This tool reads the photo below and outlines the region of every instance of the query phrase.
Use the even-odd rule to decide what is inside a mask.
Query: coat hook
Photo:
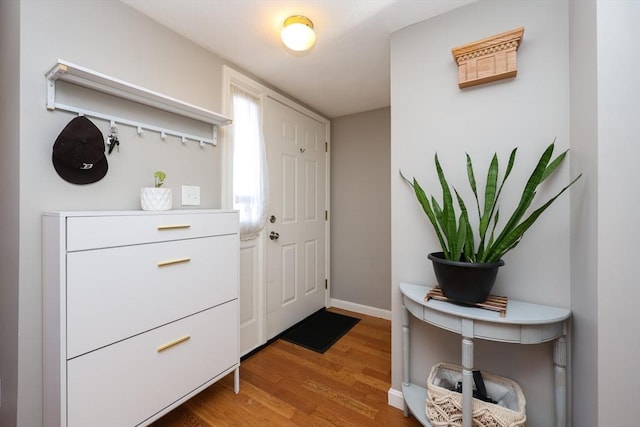
[[[118,129],[115,120],[110,120],[110,133],[107,138],[108,152],[108,154],[111,154],[114,148],[118,146],[118,153],[119,151],[119,144],[120,146],[118,135]]]
[[[163,131],[161,131],[161,139],[164,139],[162,140],[166,139],[166,133]]]
[[[300,153],[303,153],[307,150],[305,148],[300,148]]]
[[[182,140],[181,138],[182,144],[186,144],[187,141],[185,136],[182,136]]]
[[[138,126],[137,129],[137,134],[139,135],[143,134],[144,131],[141,126]]]
[[[200,148],[203,148],[204,150],[205,145],[203,140],[200,140],[199,142]]]

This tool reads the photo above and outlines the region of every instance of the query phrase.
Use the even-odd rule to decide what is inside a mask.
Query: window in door
[[[268,186],[266,156],[263,132],[262,113],[262,107],[260,97],[236,85],[232,85],[231,90],[233,109],[233,201],[234,209],[239,210],[240,226],[240,236],[242,240],[249,240],[257,238],[265,223],[267,211],[267,199]]]

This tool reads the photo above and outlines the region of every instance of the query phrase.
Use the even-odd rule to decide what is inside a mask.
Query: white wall
[[[427,253],[438,250],[438,242],[411,190],[399,177],[398,170],[417,178],[429,192],[439,195],[432,157],[436,151],[451,183],[469,195],[465,165],[465,151],[474,159],[477,179],[482,182],[492,153],[497,152],[504,168],[511,149],[518,145],[518,157],[501,205],[501,218],[505,218],[517,202],[523,185],[543,150],[556,137],[556,152],[569,148],[569,86],[568,5],[566,1],[480,1],[394,33],[391,42],[391,95],[392,284],[393,335],[392,348],[392,387],[399,391],[402,371],[401,354],[401,302],[397,284],[401,281],[429,285],[436,283],[431,266],[426,259]],[[501,269],[493,293],[523,300],[565,307],[570,306],[570,256],[569,249],[570,199],[566,194],[550,208],[527,233],[520,246],[505,256],[506,265]],[[479,368],[515,379],[522,387],[527,398],[528,426],[550,426],[553,422],[552,346],[548,344],[529,346],[492,343],[476,340],[475,365]],[[451,48],[515,28],[525,26],[524,38],[518,53],[518,76],[514,79],[461,90],[457,86],[457,68],[451,54]],[[413,381],[424,385],[431,366],[439,361],[460,362],[460,337],[412,320],[411,372]],[[539,194],[539,202],[569,181],[569,165],[565,164]]]
[[[390,158],[390,111],[388,107],[337,118],[332,121],[331,178],[331,298],[384,310],[391,310],[390,285],[391,268],[390,245],[390,187],[389,176]]]
[[[640,63],[638,56],[626,53],[637,51],[636,44],[640,37],[640,3],[632,1],[572,1],[570,5],[571,55],[571,127],[572,169],[589,171],[582,186],[571,194],[572,223],[571,228],[572,279],[571,304],[573,315],[573,420],[575,426],[635,426],[640,418],[640,369],[636,362],[640,357],[640,312],[637,308],[640,291],[637,285],[635,242],[640,235],[636,212],[640,206],[640,191],[636,184],[640,179],[640,148],[637,142],[637,121],[640,111],[637,101],[640,95],[637,73]]]
[[[597,310],[598,362],[598,418],[600,426],[619,424],[637,425],[640,415],[640,368],[637,363],[640,358],[640,311],[637,304],[640,299],[637,270],[637,242],[640,235],[638,212],[640,205],[640,149],[638,127],[640,91],[640,61],[637,44],[640,39],[640,3],[635,1],[597,1],[597,64],[598,86],[597,90],[598,126],[597,132],[598,186],[597,192],[598,206],[597,258],[598,304]]]
[[[598,163],[597,51],[596,46],[596,1],[570,1],[571,108],[571,169],[574,174],[578,171],[586,171],[582,179],[582,184],[571,191],[571,276],[572,342],[572,397],[576,404],[573,413],[573,425],[586,427],[597,425],[598,405],[583,402],[598,402],[598,377],[596,373],[598,357],[598,318],[597,314],[598,300],[597,290],[598,282],[598,220],[597,197],[599,172]],[[587,376],[581,373],[593,372]]]
[[[42,424],[42,327],[41,212],[49,210],[98,210],[139,209],[139,189],[152,183],[154,170],[163,169],[168,176],[165,186],[174,189],[173,209],[180,209],[180,189],[183,184],[201,186],[201,208],[217,208],[221,206],[221,174],[224,130],[219,130],[218,147],[206,146],[203,150],[197,143],[187,142],[184,146],[177,138],[168,137],[164,142],[157,133],[147,131],[140,138],[132,127],[119,126],[120,149],[108,157],[109,170],[105,178],[94,184],[79,186],[68,183],[57,175],[51,164],[51,150],[56,137],[74,115],[61,111],[47,111],[45,107],[46,93],[45,74],[59,58],[213,111],[222,110],[222,66],[231,64],[116,0],[3,0],[0,4],[2,95],[0,105],[2,131],[0,135],[2,215],[2,249],[0,335],[3,344],[0,359],[0,376],[3,380],[0,426],[36,427]],[[143,122],[205,136],[212,128],[193,121],[61,83],[58,95],[68,103]],[[108,133],[109,123],[93,120],[104,134]]]
[[[19,171],[19,93],[18,86],[20,66],[19,38],[20,26],[19,5],[17,1],[2,1],[0,3],[0,77],[0,159],[0,225],[0,292],[0,379],[2,379],[2,404],[0,408],[0,426],[12,426],[16,424],[16,413],[18,376],[17,372],[18,356],[18,325],[19,271],[18,267],[19,251],[19,182],[17,178]]]
[[[19,157],[19,175],[11,177],[20,188],[19,202],[20,216],[10,221],[10,226],[19,231],[20,241],[11,250],[19,250],[19,329],[18,347],[15,355],[19,361],[6,366],[17,373],[18,383],[17,426],[22,427],[36,427],[42,424],[42,345],[41,212],[48,210],[139,209],[139,188],[151,184],[153,171],[161,169],[168,173],[167,185],[175,191],[174,208],[180,208],[180,188],[181,184],[200,185],[203,209],[220,207],[220,147],[207,146],[204,150],[192,142],[183,147],[179,140],[169,137],[163,143],[158,134],[146,132],[140,138],[133,128],[120,126],[120,150],[108,157],[109,171],[104,179],[94,184],[79,186],[68,183],[57,175],[51,164],[51,148],[57,136],[73,115],[60,111],[47,111],[45,107],[45,73],[60,58],[151,89],[211,110],[219,111],[221,106],[222,60],[162,27],[118,1],[70,1],[20,1],[20,102],[12,104],[20,113]],[[105,100],[104,106],[145,116],[154,117],[153,113],[132,106]],[[3,384],[3,410],[12,411],[11,400],[5,401],[4,393],[17,393],[10,382]],[[108,123],[95,121],[104,134],[108,131]],[[10,415],[0,421],[1,425],[13,425]],[[194,125],[175,120],[188,131]],[[103,102],[87,95],[86,101]]]

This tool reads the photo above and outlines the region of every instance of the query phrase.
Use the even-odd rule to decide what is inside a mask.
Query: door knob
[[[279,237],[279,233],[272,231],[269,236],[270,239],[273,240],[277,240]]]
[[[276,218],[275,215],[271,215],[269,219],[270,223],[274,223],[276,222]]]

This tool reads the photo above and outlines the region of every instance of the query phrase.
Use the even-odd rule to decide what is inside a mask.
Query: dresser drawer
[[[176,240],[236,233],[238,229],[238,217],[236,212],[221,212],[202,214],[193,213],[187,214],[154,214],[99,216],[76,216],[67,218],[67,251],[73,251],[121,246],[135,244]]]
[[[237,298],[239,240],[237,234],[221,236],[67,253],[66,301],[67,305],[67,359],[132,336],[214,306]]]
[[[237,364],[239,357],[238,352],[237,329],[238,310],[237,301],[233,301],[77,358],[68,362],[68,427],[133,426],[138,425],[184,396]],[[157,350],[164,345],[186,337],[190,338],[162,351]]]

